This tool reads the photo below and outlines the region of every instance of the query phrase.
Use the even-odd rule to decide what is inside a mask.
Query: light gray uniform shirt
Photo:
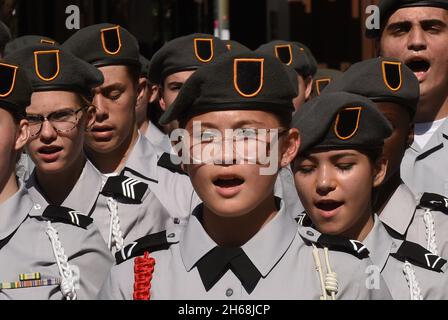
[[[149,122],[148,128],[144,136],[155,146],[156,146],[161,149],[165,152],[170,153],[172,153],[172,146],[170,141],[169,136],[162,132],[151,122]]]
[[[61,281],[65,278],[72,281],[77,299],[91,299],[95,298],[111,267],[115,262],[95,225],[88,220],[79,219],[76,212],[71,215],[65,212],[65,216],[60,210],[62,220],[48,217],[44,214],[46,207],[34,203],[23,186],[17,193],[0,206],[1,223],[0,228],[0,299],[37,299],[42,300],[51,299],[58,300],[63,299]],[[34,282],[35,287],[30,287],[31,282],[20,281],[20,274],[29,274],[38,272],[41,277],[30,277],[38,280]],[[61,265],[61,270],[58,265],[58,260]]]
[[[213,299],[233,300],[252,299],[319,299],[327,289],[321,287],[320,275],[316,270],[316,262],[313,258],[313,248],[312,243],[316,245],[323,271],[323,277],[329,271],[326,266],[323,245],[331,247],[328,253],[331,272],[337,272],[338,289],[335,299],[391,299],[390,294],[382,279],[378,289],[368,289],[366,285],[366,268],[373,263],[369,259],[360,256],[363,252],[362,244],[325,236],[313,229],[299,226],[292,217],[292,213],[285,210],[286,206],[282,203],[278,214],[246,243],[241,248],[247,258],[245,267],[241,267],[239,271],[251,277],[257,275],[258,279],[254,288],[248,290],[245,285],[247,278],[240,279],[230,268],[207,291],[202,277],[207,278],[217,270],[213,259],[204,262],[217,246],[203,228],[198,218],[202,211],[202,205],[198,206],[187,224],[167,231],[164,241],[170,247],[159,251],[150,250],[161,245],[160,236],[154,236],[152,240],[144,239],[126,247],[115,256],[128,259],[113,268],[99,295],[99,299],[132,299],[134,287],[134,266],[137,260],[132,258],[141,255],[146,251],[151,251],[150,256],[156,260],[150,290],[151,299]],[[235,266],[239,263],[232,260],[231,265]],[[199,271],[199,265],[203,266],[202,272]],[[351,253],[342,252],[340,248]]]
[[[422,148],[415,142],[407,149],[401,165],[401,176],[408,187],[416,194],[424,192],[436,193],[448,197],[448,168],[447,164],[448,154],[448,118],[432,136],[427,144]]]
[[[431,252],[448,259],[448,215],[446,210],[448,210],[448,199],[446,202],[443,197],[437,198],[438,197],[428,198],[422,194],[416,195],[404,184],[401,184],[393,194],[380,214],[380,220],[387,226],[397,233],[399,237],[419,244]]]
[[[437,256],[432,254],[420,246],[407,245],[401,240],[396,240],[390,236],[376,215],[374,227],[363,242],[369,251],[371,260],[381,273],[394,299],[407,300],[411,298],[411,291],[410,282],[413,281],[419,285],[412,287],[417,296],[424,299],[448,299],[448,275],[447,270],[448,266],[446,261]],[[409,263],[408,267],[404,267],[407,260]],[[406,250],[406,254],[402,254],[403,250]]]

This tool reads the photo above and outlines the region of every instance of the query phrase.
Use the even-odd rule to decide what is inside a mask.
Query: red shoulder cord
[[[154,271],[155,261],[152,257],[149,256],[149,252],[145,252],[143,257],[136,257],[134,260],[134,287],[133,300],[150,300],[150,292],[152,276]]]

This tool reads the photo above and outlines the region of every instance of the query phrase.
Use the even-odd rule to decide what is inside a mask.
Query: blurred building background
[[[0,19],[10,27],[14,36],[29,34],[36,34],[48,36],[62,42],[77,30],[66,30],[65,23],[68,16],[65,11],[68,5],[77,5],[80,9],[81,27],[96,23],[107,22],[119,24],[131,31],[139,40],[142,53],[149,58],[165,42],[175,37],[195,32],[214,33],[224,39],[230,38],[240,42],[253,49],[266,42],[276,39],[299,41],[309,46],[322,66],[345,70],[351,63],[374,56],[374,43],[363,36],[365,9],[368,5],[377,3],[377,0],[198,0],[0,0]]]

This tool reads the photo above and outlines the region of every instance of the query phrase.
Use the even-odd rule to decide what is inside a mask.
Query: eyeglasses
[[[61,133],[66,133],[74,129],[78,123],[80,117],[78,117],[79,112],[85,110],[85,107],[82,107],[76,110],[68,109],[53,112],[46,116],[41,115],[37,114],[27,114],[26,117],[29,123],[30,132],[30,136],[33,137],[37,136],[41,132],[44,121],[49,121],[52,126],[56,132]]]
[[[280,136],[290,131],[283,128],[271,128],[267,129],[253,128],[240,128],[233,130],[226,130],[224,138],[222,132],[216,129],[207,129],[202,131],[200,135],[193,135],[190,141],[188,148],[190,154],[190,158],[196,163],[213,163],[217,164],[222,162],[224,157],[227,164],[229,160],[233,163],[264,163],[260,159],[264,157],[269,157],[272,145],[277,143]]]

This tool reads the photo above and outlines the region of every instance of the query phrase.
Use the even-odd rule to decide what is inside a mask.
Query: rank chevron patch
[[[133,188],[141,182],[131,178],[129,178],[122,182],[122,185],[123,195],[129,198],[136,200],[135,193],[135,188]]]

